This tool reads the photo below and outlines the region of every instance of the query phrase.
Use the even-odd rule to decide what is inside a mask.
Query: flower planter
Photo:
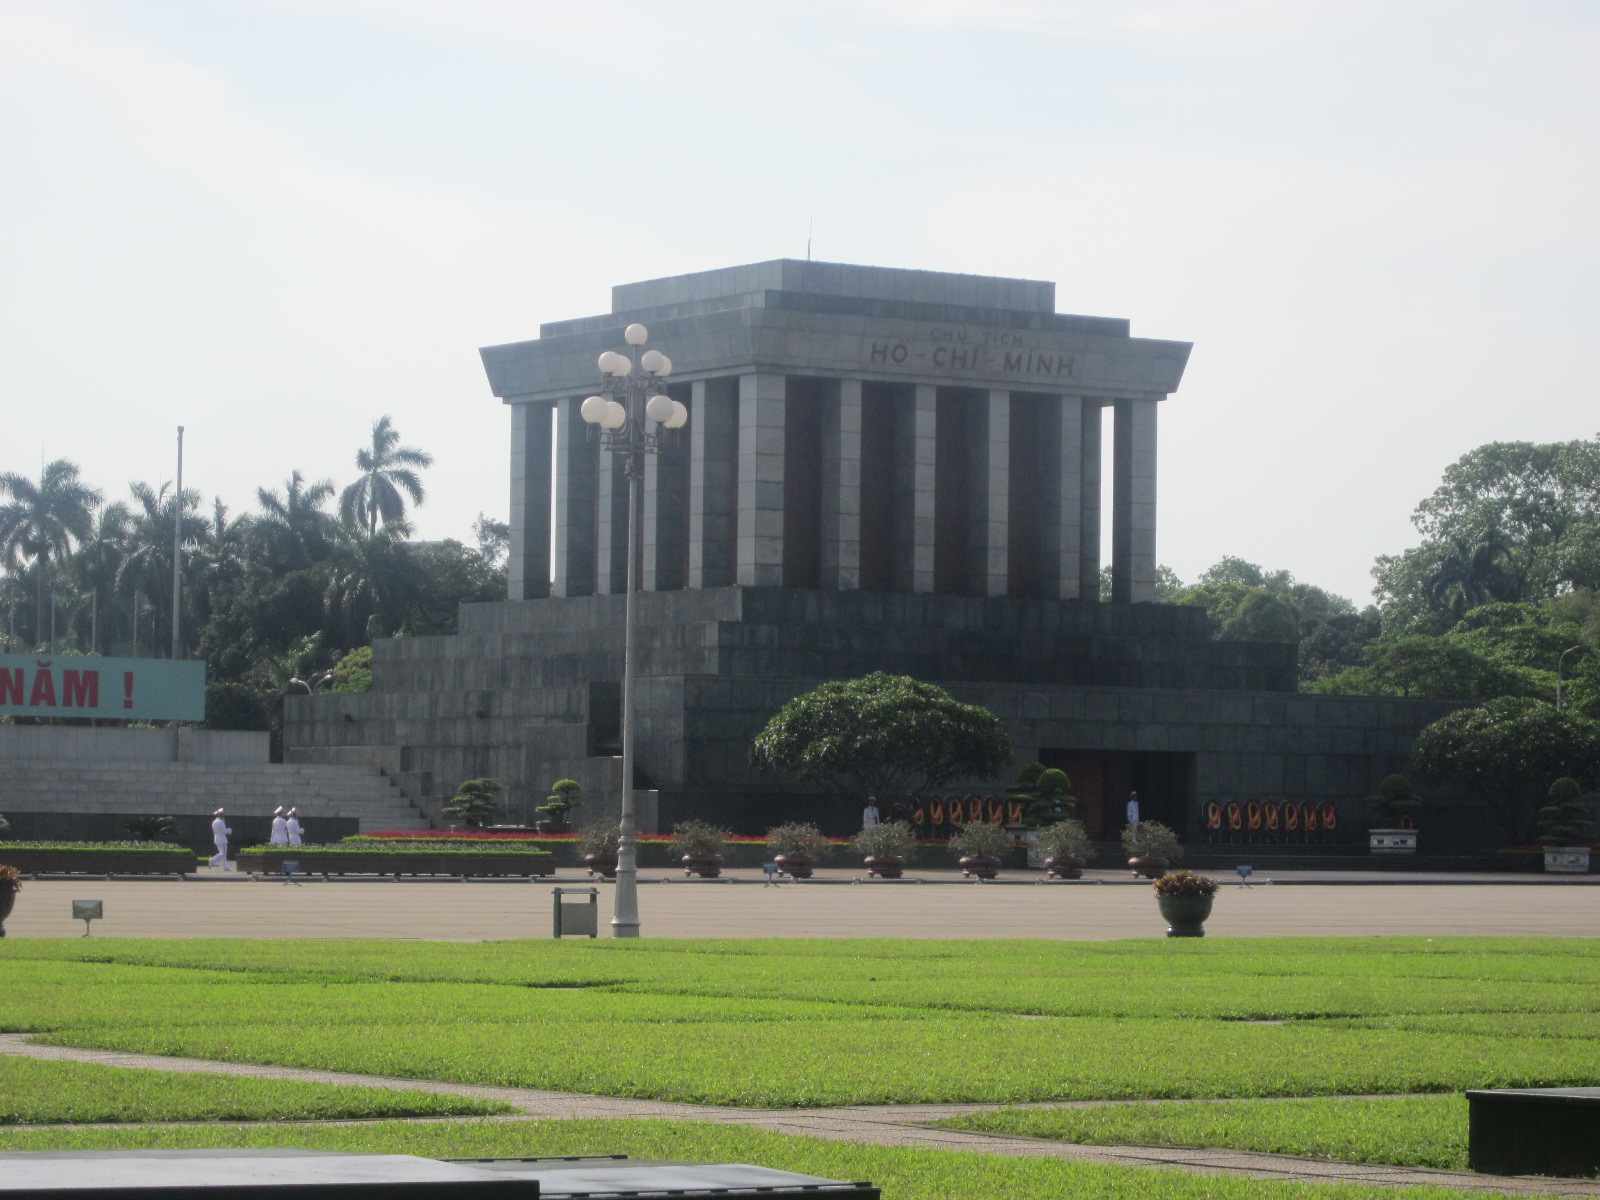
[[[701,878],[716,878],[720,876],[724,859],[721,854],[698,855],[692,854],[684,854],[681,859],[685,876],[697,876]]]
[[[1205,937],[1203,923],[1211,913],[1214,899],[1212,895],[1197,896],[1157,896],[1161,916],[1169,923],[1167,937]]]
[[[973,855],[959,858],[959,862],[964,876],[984,880],[996,878],[1002,861],[997,857],[988,855]]]
[[[375,874],[382,875],[509,876],[520,877],[549,875],[553,869],[553,858],[547,853],[514,852],[502,853],[486,852],[440,853],[322,852],[309,849],[290,849],[257,854],[243,853],[237,858],[240,866],[246,873],[281,874],[283,860],[297,861],[302,874],[352,875]]]
[[[780,873],[794,879],[807,879],[812,877],[814,865],[812,858],[808,855],[802,853],[777,855],[774,860],[778,866]]]
[[[0,938],[6,936],[4,922],[12,912],[15,902],[18,889],[14,887],[0,887]]]
[[[1543,851],[1544,869],[1547,873],[1588,874],[1590,867],[1590,848],[1586,846],[1566,847],[1547,846]]]
[[[1128,866],[1135,876],[1153,880],[1160,879],[1166,872],[1169,866],[1169,861],[1165,857],[1151,856],[1136,856],[1128,859]]]
[[[25,873],[60,873],[113,874],[174,874],[193,873],[196,868],[196,854],[186,851],[154,851],[150,852],[107,850],[30,850],[7,847],[3,852],[3,862]]]
[[[1413,829],[1369,829],[1369,849],[1371,854],[1416,854],[1417,842],[1418,831]]]
[[[591,876],[598,875],[607,879],[614,879],[617,874],[619,856],[615,853],[593,853],[585,855],[583,861]]]
[[[1087,861],[1079,856],[1064,856],[1047,858],[1044,863],[1049,877],[1061,879],[1077,879],[1082,877],[1083,871]]]
[[[874,877],[888,879],[897,879],[902,877],[906,859],[896,856],[867,856],[864,861],[869,877]]]

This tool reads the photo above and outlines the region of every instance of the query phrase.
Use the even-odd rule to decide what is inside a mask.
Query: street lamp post
[[[628,482],[627,551],[622,702],[622,776],[618,861],[612,924],[612,937],[629,938],[641,935],[637,898],[637,858],[633,787],[636,608],[635,594],[638,589],[638,533],[645,454],[657,452],[688,419],[687,407],[658,390],[673,367],[669,358],[657,350],[642,350],[649,333],[643,324],[633,323],[624,332],[628,352],[604,351],[597,362],[601,373],[600,393],[585,398],[579,412],[595,431],[605,449],[620,456]]]
[[[1565,658],[1569,655],[1584,649],[1583,645],[1575,645],[1562,653],[1558,659],[1558,665],[1556,685],[1556,707],[1558,711],[1564,709],[1562,689],[1562,674]]]

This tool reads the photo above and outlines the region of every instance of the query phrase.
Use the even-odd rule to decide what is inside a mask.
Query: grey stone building
[[[1296,694],[1293,646],[1217,642],[1202,610],[1155,604],[1158,406],[1179,386],[1190,345],[1132,337],[1126,320],[1057,314],[1053,283],[782,260],[614,287],[611,314],[543,324],[538,339],[482,350],[491,388],[512,411],[510,600],[463,607],[459,636],[378,642],[371,694],[290,699],[284,741],[292,761],[379,762],[419,801],[449,795],[465,777],[503,778],[515,813],[563,776],[585,782],[593,808],[617,806],[621,629],[626,570],[627,485],[614,455],[602,452],[577,410],[597,384],[596,358],[637,321],[675,364],[667,389],[691,414],[681,437],[647,460],[641,543],[640,715],[636,780],[644,828],[705,815],[750,832],[799,814],[843,831],[857,818],[853,805],[748,771],[749,740],[784,701],[825,681],[882,669],[934,680],[1003,717],[1024,761],[1035,757],[1069,771],[1092,833],[1116,829],[1127,792],[1138,789],[1145,812],[1197,837],[1209,802],[1289,799],[1340,804],[1350,818],[1383,775],[1401,768],[1411,737],[1447,705]],[[1111,547],[1101,547],[1103,473],[1110,473]],[[1102,560],[1111,564],[1110,602],[1100,600]],[[1113,454],[1102,462],[1103,423],[1111,421]]]

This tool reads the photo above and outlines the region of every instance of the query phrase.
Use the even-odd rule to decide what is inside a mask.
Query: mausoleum
[[[937,682],[1004,719],[1020,754],[1067,769],[1092,833],[1114,833],[1127,792],[1138,789],[1144,812],[1198,838],[1210,802],[1291,799],[1355,811],[1383,775],[1402,768],[1411,737],[1447,705],[1297,694],[1294,646],[1217,641],[1202,609],[1156,604],[1158,413],[1182,382],[1189,343],[1134,337],[1126,319],[1059,314],[1051,282],[780,260],[614,287],[611,313],[542,324],[537,339],[482,350],[491,390],[510,408],[510,599],[462,608],[459,635],[377,642],[372,693],[289,699],[284,740],[291,761],[378,763],[426,808],[470,777],[504,779],[513,810],[539,801],[558,777],[584,782],[593,814],[621,796],[619,691],[627,549],[627,484],[618,456],[603,451],[578,409],[598,385],[597,358],[638,322],[674,364],[665,391],[688,408],[688,423],[647,459],[642,491],[639,701],[636,779],[643,829],[701,815],[750,833],[798,816],[844,832],[858,816],[853,803],[750,772],[749,741],[784,701],[825,681],[883,669]],[[1109,493],[1111,546],[1101,545],[1103,494]],[[963,790],[996,791],[1005,781],[972,781]]]

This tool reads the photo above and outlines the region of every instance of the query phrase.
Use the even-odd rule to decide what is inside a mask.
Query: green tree
[[[1593,823],[1588,809],[1581,799],[1582,789],[1576,780],[1564,776],[1553,783],[1547,793],[1548,802],[1538,813],[1539,843],[1552,846],[1568,846],[1587,845]]]
[[[491,778],[465,780],[460,784],[452,803],[443,808],[444,814],[460,820],[470,829],[479,828],[491,820],[497,806],[497,798],[504,785],[500,780]]]
[[[123,562],[118,583],[123,590],[141,595],[156,617],[157,646],[166,642],[165,631],[170,628],[173,599],[172,591],[174,537],[179,505],[171,483],[163,483],[157,489],[144,482],[134,482],[129,486],[135,501],[129,551]],[[181,501],[183,545],[185,552],[206,545],[210,539],[210,520],[197,514],[202,497],[198,491],[185,489]],[[183,627],[192,635],[196,622],[187,619]],[[192,594],[186,588],[184,599],[192,600]]]
[[[37,603],[34,641],[42,644],[46,635],[45,604],[46,584],[52,563],[70,560],[76,546],[93,535],[92,514],[101,502],[102,493],[81,481],[77,464],[59,458],[43,467],[38,483],[16,472],[0,473],[0,496],[10,496],[10,501],[0,506],[0,559],[10,571],[20,571],[24,560],[32,562],[35,571]]]
[[[332,481],[322,480],[308,485],[299,470],[292,470],[281,497],[276,490],[257,488],[257,496],[262,512],[253,526],[274,568],[281,571],[303,570],[327,558],[331,550],[331,517],[321,509],[333,496],[335,489]]]
[[[1008,796],[1026,804],[1023,823],[1030,829],[1041,829],[1072,817],[1076,811],[1076,800],[1071,791],[1072,787],[1069,777],[1062,770],[1047,767],[1041,762],[1030,762],[1019,769],[1017,781],[1007,789]]]
[[[1455,712],[1426,727],[1415,740],[1411,754],[1413,768],[1425,778],[1454,784],[1482,797],[1493,807],[1507,836],[1521,843],[1532,836],[1537,810],[1546,794],[1547,780],[1568,776],[1591,786],[1600,767],[1600,723],[1556,708],[1543,700],[1501,696],[1478,707]]]
[[[418,471],[432,465],[433,457],[420,449],[398,445],[400,436],[386,413],[373,424],[370,445],[358,450],[356,460],[361,476],[340,494],[340,517],[353,526],[364,529],[369,539],[377,533],[379,525],[403,520],[406,513],[406,497],[420,506],[426,495]]]
[[[877,671],[856,680],[828,683],[785,704],[755,739],[749,755],[757,770],[785,773],[853,797],[901,797],[932,789],[957,779],[993,778],[1011,762],[1015,751],[999,720],[981,706],[962,704],[937,685]]]

